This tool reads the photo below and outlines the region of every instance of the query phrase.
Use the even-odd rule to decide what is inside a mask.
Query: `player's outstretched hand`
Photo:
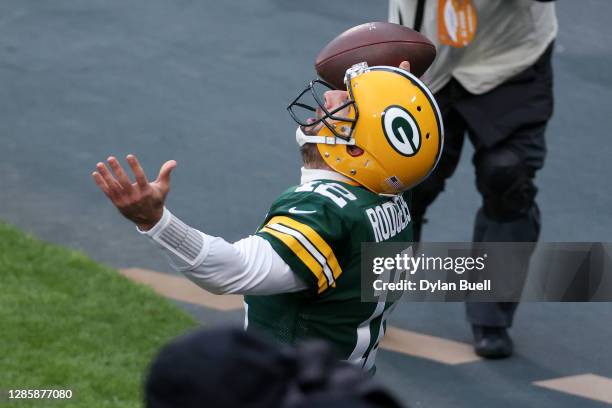
[[[96,170],[92,174],[94,181],[98,186],[124,216],[133,222],[143,231],[151,229],[162,217],[165,199],[169,191],[170,175],[177,163],[173,160],[168,161],[163,164],[155,181],[149,182],[136,157],[130,154],[126,159],[134,175],[135,183],[131,182],[128,176],[117,159],[111,155],[107,160],[112,172],[101,162],[97,163]]]

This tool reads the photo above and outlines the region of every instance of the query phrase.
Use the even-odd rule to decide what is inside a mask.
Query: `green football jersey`
[[[274,249],[310,289],[300,292],[261,296],[246,296],[248,329],[266,332],[278,340],[289,343],[309,338],[325,339],[333,344],[340,358],[354,362],[367,370],[372,369],[378,344],[384,334],[386,319],[394,306],[389,302],[370,303],[361,301],[361,242],[412,241],[412,231],[406,194],[394,197],[380,196],[360,186],[333,180],[315,180],[293,187],[281,194],[273,204],[257,234],[268,241]]]

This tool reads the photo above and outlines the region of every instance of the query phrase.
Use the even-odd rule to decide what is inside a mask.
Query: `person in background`
[[[540,213],[535,200],[537,189],[534,181],[536,173],[543,165],[546,152],[545,131],[553,111],[553,79],[551,57],[557,26],[554,2],[529,0],[389,0],[389,21],[407,26],[419,31],[433,41],[437,48],[437,57],[422,79],[432,90],[440,107],[446,132],[445,146],[439,163],[432,175],[414,189],[411,207],[416,242],[420,239],[427,209],[444,189],[445,183],[457,167],[466,133],[475,150],[472,160],[475,169],[477,189],[482,198],[482,204],[476,215],[473,233],[473,242],[537,242],[540,231]],[[467,318],[473,329],[475,353],[486,358],[503,358],[512,355],[513,344],[506,330],[511,326],[518,303],[466,303]],[[515,261],[516,280],[525,276],[528,265],[523,261]]]

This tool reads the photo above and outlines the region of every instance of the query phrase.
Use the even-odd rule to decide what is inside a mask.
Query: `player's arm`
[[[172,267],[182,273],[199,286],[215,294],[255,294],[259,295],[296,292],[308,288],[275,251],[270,244],[259,236],[250,236],[232,244],[222,238],[211,236],[187,225],[171,213],[168,209],[164,209],[163,215],[159,222],[150,230],[140,232],[151,238],[168,256]]]
[[[97,163],[97,170],[93,174],[94,181],[124,216],[136,224],[139,230],[158,244],[170,258],[172,266],[183,273],[198,285],[214,293],[267,294],[301,291],[307,287],[263,238],[256,236],[246,238],[233,244],[227,242],[221,238],[209,236],[185,224],[164,207],[165,199],[169,191],[170,173],[177,164],[173,161],[166,162],[162,167],[158,177],[154,182],[149,183],[136,157],[130,154],[127,159],[137,181],[133,184],[115,157],[109,157],[108,162],[112,170],[112,174],[104,163]]]

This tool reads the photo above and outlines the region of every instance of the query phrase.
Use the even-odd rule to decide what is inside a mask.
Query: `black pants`
[[[416,240],[420,240],[421,231],[426,209],[444,189],[445,182],[454,172],[457,167],[466,133],[476,150],[472,160],[476,170],[476,185],[483,199],[482,207],[476,213],[473,237],[474,242],[526,242],[537,241],[540,230],[540,214],[534,198],[536,190],[534,182],[535,173],[543,166],[546,150],[544,134],[553,110],[552,69],[551,65],[552,43],[534,65],[487,93],[480,95],[471,94],[453,79],[435,95],[442,114],[445,128],[445,144],[440,161],[431,176],[413,190],[412,209]],[[511,326],[517,303],[466,303],[467,318],[470,323],[485,326],[507,327]],[[517,274],[526,274],[528,265],[518,263],[513,268]],[[505,163],[513,160],[512,169],[506,172]]]

